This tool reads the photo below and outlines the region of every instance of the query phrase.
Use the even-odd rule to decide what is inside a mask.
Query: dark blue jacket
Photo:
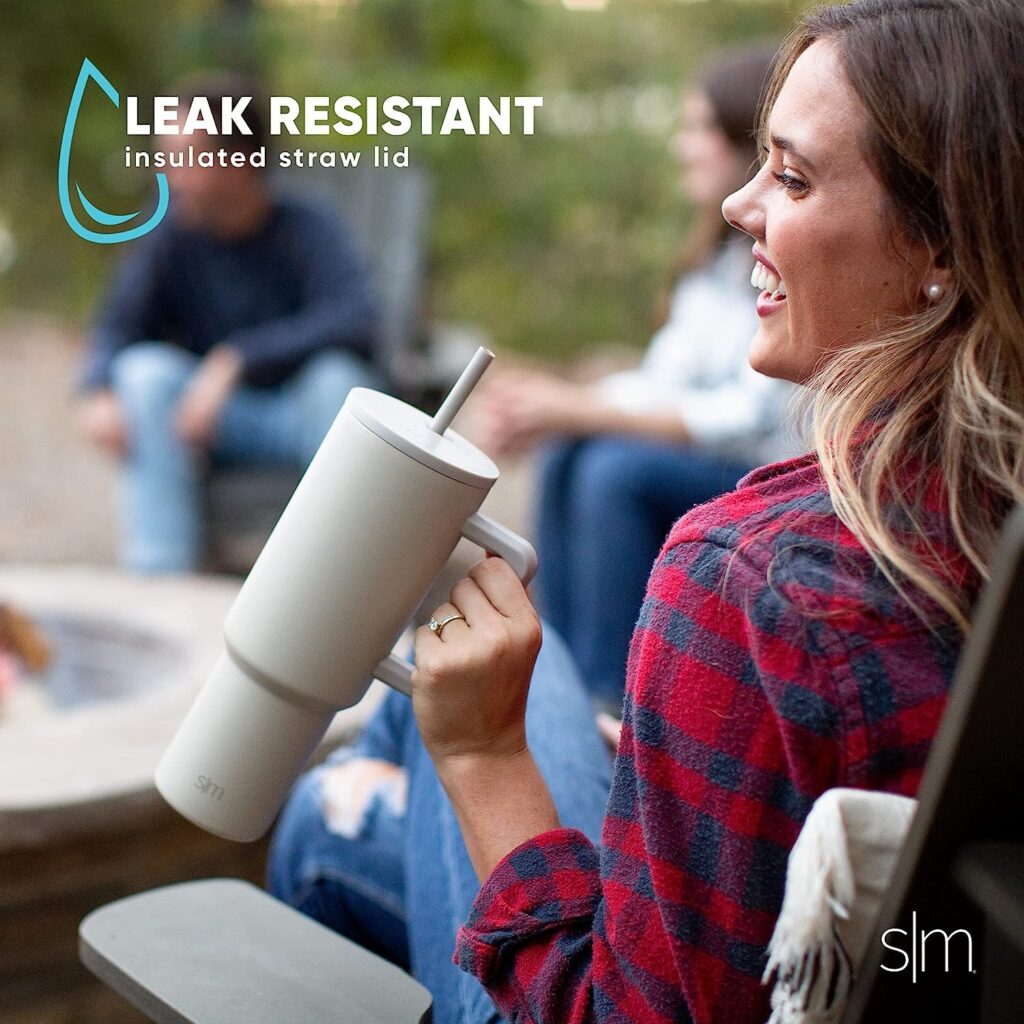
[[[331,212],[294,199],[278,198],[266,223],[249,239],[225,242],[178,224],[171,213],[161,226],[131,246],[103,306],[84,368],[82,387],[90,389],[109,386],[111,361],[122,347],[140,341],[168,341],[200,356],[221,342],[233,345],[242,353],[246,383],[272,387],[287,379],[311,354],[328,349],[345,349],[372,360],[375,313],[366,274],[343,227]]]

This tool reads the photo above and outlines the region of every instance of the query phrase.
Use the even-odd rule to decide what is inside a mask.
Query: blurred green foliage
[[[429,169],[433,182],[430,315],[474,321],[490,331],[496,342],[525,352],[563,358],[595,342],[645,343],[658,299],[689,222],[664,130],[650,131],[622,115],[637,91],[657,87],[674,97],[704,58],[718,46],[783,34],[805,0],[614,0],[602,11],[569,11],[559,3],[510,0],[266,0],[262,3],[168,0],[158,4],[118,0],[4,0],[0,10],[0,125],[4,146],[0,170],[0,225],[13,233],[17,259],[0,280],[3,306],[42,308],[87,318],[117,255],[117,247],[96,246],[73,236],[60,215],[55,184],[59,142],[68,100],[83,57],[91,57],[123,94],[156,94],[186,71],[242,65],[262,73],[270,93],[293,95],[544,95],[536,136],[406,136],[411,161]],[[150,173],[123,169],[123,119],[99,100],[84,113],[73,151],[73,171],[95,203],[105,208],[129,210],[146,201]],[[590,132],[553,132],[551,105],[557,97],[600,115]],[[350,138],[331,136],[300,139],[303,147],[353,148]]]

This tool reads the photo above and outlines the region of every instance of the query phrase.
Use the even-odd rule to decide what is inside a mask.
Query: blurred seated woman
[[[753,133],[758,101],[777,47],[762,45],[728,51],[712,59],[685,97],[683,125],[672,144],[682,168],[683,192],[697,212],[664,321],[637,368],[582,386],[535,372],[508,372],[484,383],[478,406],[483,448],[506,453],[541,445],[535,534],[541,562],[537,585],[539,611],[565,640],[596,705],[621,714],[627,651],[652,564],[673,522],[689,509],[730,489],[752,468],[796,454],[798,449],[783,424],[793,386],[752,370],[746,355],[758,321],[750,297],[750,243],[721,218],[721,202],[747,180],[757,161]]]
[[[441,632],[417,634],[413,702],[396,695],[384,703],[365,753],[389,760],[407,786],[404,812],[362,816],[352,838],[331,846],[317,811],[317,779],[301,784],[282,820],[270,861],[275,891],[313,913],[346,913],[350,934],[379,938],[364,902],[390,870],[398,884],[388,895],[414,971],[434,992],[440,1021],[681,1021],[764,1024],[769,996],[760,979],[783,891],[787,855],[815,798],[837,785],[914,795],[1001,523],[1013,502],[1024,500],[1024,27],[1024,9],[1014,0],[859,0],[808,14],[784,48],[763,108],[764,163],[755,178],[724,203],[725,217],[753,238],[753,259],[785,283],[785,298],[761,291],[750,363],[764,373],[807,384],[813,401],[814,452],[752,472],[732,491],[678,521],[654,566],[630,654],[622,733],[597,847],[592,797],[608,772],[585,707],[556,640],[545,634],[522,586],[506,564],[492,557],[477,565],[435,615],[461,614]],[[374,841],[377,857],[369,870],[358,861]],[[463,977],[445,973],[452,947]]]

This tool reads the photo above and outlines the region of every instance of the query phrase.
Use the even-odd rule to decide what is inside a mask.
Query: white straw
[[[430,425],[432,430],[439,434],[444,434],[470,393],[494,358],[493,352],[480,346],[433,418]]]

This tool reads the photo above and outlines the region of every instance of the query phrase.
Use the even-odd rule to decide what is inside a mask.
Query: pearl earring
[[[927,287],[926,294],[931,301],[936,302],[941,299],[944,294],[944,289],[939,283],[933,283]]]

